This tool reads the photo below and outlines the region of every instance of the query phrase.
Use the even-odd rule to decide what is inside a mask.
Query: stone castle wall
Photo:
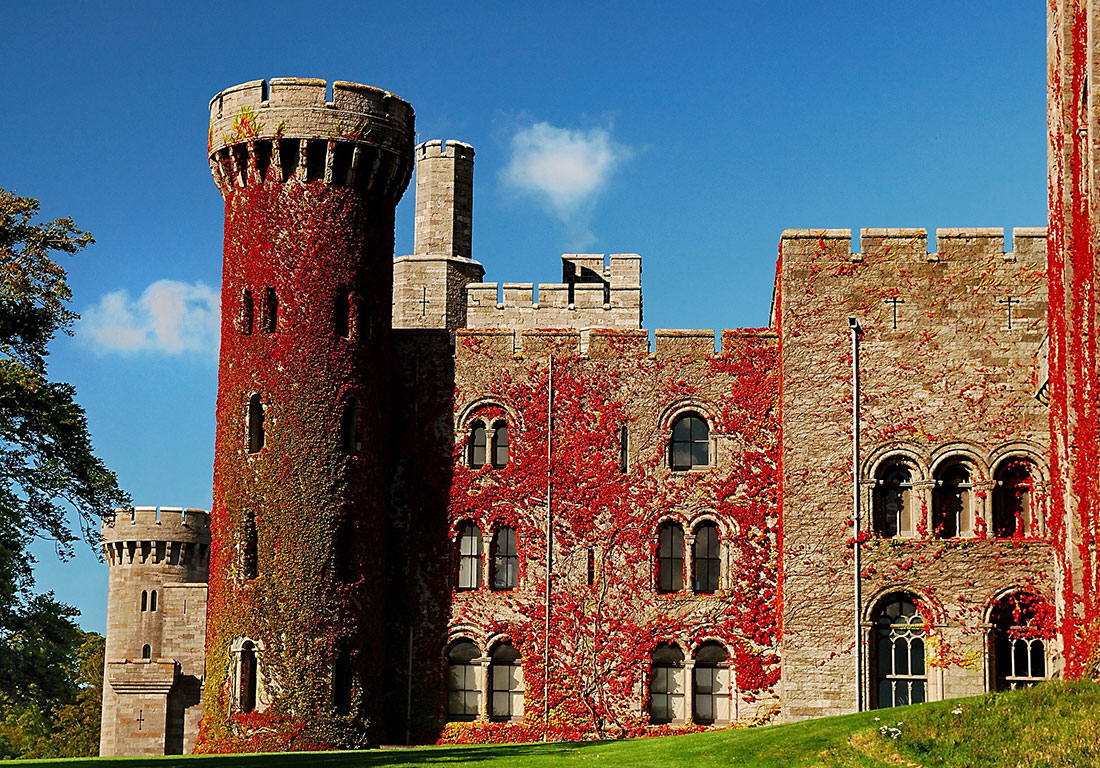
[[[1028,586],[1051,598],[1051,551],[1045,536],[1026,541],[993,541],[989,521],[994,468],[1009,455],[1035,459],[1043,476],[1034,497],[1044,503],[1048,442],[1046,408],[1035,397],[1035,354],[1046,333],[1045,230],[1014,230],[1012,249],[1006,252],[1002,230],[983,230],[937,230],[936,248],[930,254],[924,230],[862,230],[859,253],[851,252],[849,230],[787,230],[781,241],[777,315],[780,324],[783,451],[783,696],[785,720],[853,711],[856,697],[853,645],[851,359],[848,316],[861,323],[861,485],[864,531],[870,530],[876,468],[887,456],[905,456],[916,468],[914,496],[923,525],[908,538],[887,540],[873,535],[864,546],[862,589],[867,620],[878,595],[905,588],[926,601],[936,626],[939,666],[929,680],[929,697],[972,695],[986,689],[988,675],[983,628],[990,600],[1012,586]],[[928,519],[936,466],[952,456],[968,461],[974,472],[975,522],[964,538],[934,539]],[[1008,298],[1013,298],[1011,329],[1008,324]],[[872,630],[864,620],[864,642]]]

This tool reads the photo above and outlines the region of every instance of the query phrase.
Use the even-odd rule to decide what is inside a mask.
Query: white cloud
[[[580,244],[592,239],[589,222],[595,203],[615,169],[631,155],[630,150],[614,141],[608,129],[571,130],[540,122],[520,130],[513,136],[510,163],[502,172],[505,183],[540,200],[567,228],[572,238]]]
[[[217,352],[220,324],[220,303],[218,293],[203,282],[187,283],[165,279],[151,283],[137,299],[132,299],[128,291],[122,290],[104,294],[98,303],[83,312],[78,333],[89,337],[98,351],[129,353],[150,352],[177,355],[190,352]]]

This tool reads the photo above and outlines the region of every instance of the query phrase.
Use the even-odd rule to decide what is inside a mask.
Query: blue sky
[[[490,281],[556,282],[562,251],[641,253],[647,328],[720,328],[766,325],[778,236],[787,227],[1038,226],[1045,224],[1045,8],[1041,2],[735,2],[673,6],[666,3],[338,3],[32,3],[1,1],[0,70],[6,75],[0,118],[0,186],[41,200],[45,216],[71,215],[98,243],[66,264],[82,324],[52,346],[51,375],[76,385],[98,452],[139,504],[210,508],[222,210],[205,158],[208,99],[224,87],[260,77],[303,76],[359,81],[392,90],[415,105],[419,137],[469,141],[476,148],[474,250]],[[106,571],[86,546],[65,565],[46,544],[37,548],[39,585],[80,608],[88,629],[104,628]],[[397,255],[412,249],[412,193],[398,208]]]

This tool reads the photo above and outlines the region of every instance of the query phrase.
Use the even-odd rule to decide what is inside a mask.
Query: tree
[[[0,190],[0,700],[33,706],[49,716],[75,696],[79,662],[76,652],[84,635],[74,622],[76,610],[57,601],[52,594],[33,594],[32,563],[27,547],[36,536],[53,539],[62,558],[70,555],[78,536],[66,520],[74,512],[84,538],[92,544],[98,535],[98,521],[111,516],[115,507],[129,503],[113,475],[93,453],[84,412],[75,401],[73,386],[46,378],[47,345],[57,332],[69,333],[77,315],[66,305],[71,297],[64,268],[54,261],[54,254],[74,254],[94,241],[89,234],[77,229],[70,218],[37,223],[38,201]]]

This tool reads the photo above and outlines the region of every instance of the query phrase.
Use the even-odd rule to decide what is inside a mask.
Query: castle
[[[367,86],[298,78],[248,82],[217,94],[211,103],[209,162],[226,207],[213,512],[136,507],[103,528],[110,584],[101,752],[106,755],[352,747],[373,744],[610,737],[816,717],[1027,685],[1052,676],[1089,674],[1096,662],[1097,413],[1095,320],[1097,107],[1088,85],[1100,32],[1100,11],[1082,0],[1057,0],[1048,11],[1050,227],[1013,230],[939,229],[932,250],[924,229],[864,229],[854,250],[849,230],[787,230],[781,237],[769,326],[720,332],[642,329],[641,260],[636,254],[564,255],[561,284],[489,283],[471,251],[474,148],[458,141],[413,143],[413,110],[395,95]],[[415,170],[415,253],[393,259],[394,208]]]

